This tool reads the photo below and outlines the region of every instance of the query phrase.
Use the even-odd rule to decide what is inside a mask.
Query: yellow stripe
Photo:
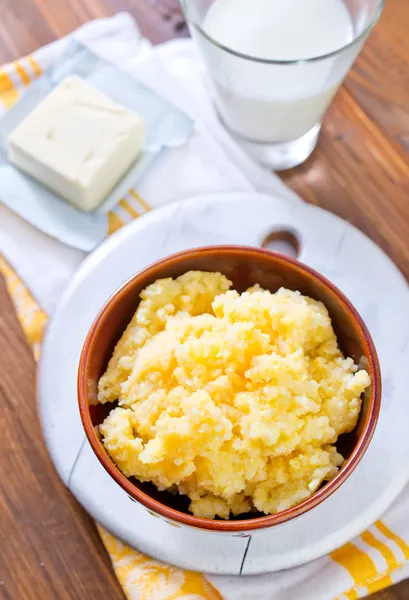
[[[390,574],[387,574],[383,576],[372,582],[371,582],[366,586],[368,591],[368,594],[372,594],[387,587],[390,587],[393,583]]]
[[[351,543],[348,543],[330,554],[331,558],[346,569],[354,581],[357,586],[365,586],[366,582],[375,580],[379,575],[375,564],[369,556]]]
[[[390,539],[396,543],[401,550],[404,555],[406,560],[409,560],[409,547],[407,543],[400,537],[389,529],[383,522],[379,520],[374,524],[384,536]]]
[[[223,600],[220,594],[202,574],[185,570],[181,571],[164,563],[151,559],[126,545],[120,542],[104,529],[97,525],[101,538],[112,560],[116,574],[126,594],[130,599],[133,590],[137,589],[140,600],[152,600],[157,594],[161,595],[162,586],[167,587],[166,599],[171,600],[176,600],[184,598],[199,598],[203,600]]]
[[[11,79],[7,73],[3,69],[0,72],[0,98],[6,108],[10,108],[14,105],[17,100],[19,96],[17,91],[14,87],[14,85]]]
[[[388,546],[379,540],[369,531],[365,531],[361,536],[361,537],[365,543],[379,551],[382,555],[386,562],[388,567],[388,571],[390,572],[399,566],[399,563],[392,551]]]
[[[152,210],[149,204],[133,189],[132,188],[129,192],[134,198],[145,210],[146,211],[148,211]]]
[[[376,592],[391,586],[393,583],[389,574],[387,574],[378,578],[374,581],[368,583],[365,585],[368,594],[372,594]],[[342,600],[345,596],[349,600],[359,600],[359,595],[355,587],[338,597],[336,600]]]
[[[22,82],[25,86],[29,85],[31,81],[30,78],[19,61],[15,61],[13,64]]]
[[[37,77],[41,75],[42,73],[42,71],[38,64],[32,55],[29,55],[26,57],[34,72]]]
[[[124,223],[118,216],[115,212],[111,211],[108,214],[108,235],[110,235],[114,233],[121,228],[124,224]]]
[[[48,318],[46,314],[40,307],[32,295],[28,290],[9,264],[1,255],[0,257],[0,273],[4,277],[7,289],[12,300],[20,323],[25,334],[33,350],[35,358],[38,360],[40,353],[40,347],[43,335]]]
[[[140,215],[133,207],[129,202],[124,199],[121,199],[119,203],[119,204],[123,209],[127,211],[130,216],[134,219],[139,217]]]

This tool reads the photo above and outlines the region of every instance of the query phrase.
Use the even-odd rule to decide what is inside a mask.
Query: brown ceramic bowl
[[[85,431],[92,448],[103,466],[131,498],[143,504],[150,511],[176,523],[219,532],[241,532],[259,529],[283,523],[308,511],[330,496],[350,475],[364,455],[375,429],[380,408],[381,390],[381,378],[377,355],[372,339],[362,319],[346,297],[331,283],[318,273],[295,260],[267,250],[237,246],[217,246],[191,250],[174,255],[155,263],[133,277],[118,290],[107,302],[95,320],[87,336],[80,359],[78,378],[79,407]],[[346,459],[339,472],[308,499],[297,505],[274,515],[250,514],[227,520],[212,520],[195,517],[188,512],[188,498],[159,491],[150,483],[142,483],[133,478],[127,479],[110,459],[99,438],[97,426],[102,422],[113,405],[98,405],[97,400],[97,382],[104,372],[116,344],[134,313],[139,303],[139,293],[148,285],[160,278],[178,276],[190,270],[219,271],[226,275],[233,283],[234,288],[241,292],[256,283],[273,292],[283,286],[323,302],[329,311],[340,347],[346,356],[352,357],[356,363],[364,366],[370,374],[371,385],[364,395],[359,421],[354,431],[339,438],[337,447]]]

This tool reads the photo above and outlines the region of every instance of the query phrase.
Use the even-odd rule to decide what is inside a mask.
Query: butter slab
[[[145,122],[137,113],[118,104],[76,75],[71,75],[64,79],[15,129],[8,138],[8,158],[11,163],[55,192],[82,211],[90,212],[99,205],[140,154],[145,141]]]

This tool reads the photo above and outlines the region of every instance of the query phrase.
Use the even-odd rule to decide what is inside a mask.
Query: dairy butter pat
[[[8,156],[11,163],[33,177],[83,211],[91,211],[98,206],[139,155],[145,141],[145,125],[143,119],[136,113],[118,104],[77,76],[68,76],[28,116],[10,135],[8,141]]]

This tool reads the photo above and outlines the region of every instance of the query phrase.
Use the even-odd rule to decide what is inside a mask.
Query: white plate
[[[170,205],[152,212],[124,228],[108,240],[83,263],[65,294],[48,329],[40,365],[39,382],[40,412],[47,444],[56,467],[64,482],[92,516],[119,537],[143,552],[161,560],[194,570],[223,574],[253,574],[274,571],[298,565],[324,555],[360,533],[379,517],[400,492],[409,479],[409,403],[405,401],[409,384],[409,291],[407,283],[392,262],[377,246],[352,226],[333,215],[315,207],[254,193],[204,197]],[[123,282],[153,261],[178,251],[204,245],[233,243],[258,246],[269,232],[281,228],[297,231],[302,247],[300,259],[332,280],[354,303],[368,325],[378,350],[383,376],[383,397],[379,424],[367,453],[347,482],[328,499],[308,513],[289,523],[243,537],[231,537],[170,526],[167,522],[149,515],[144,508],[130,499],[109,476],[98,462],[85,438],[77,406],[76,378],[78,361],[83,341],[94,318],[105,301]]]
[[[29,87],[18,102],[7,112],[0,122],[0,197],[2,202],[24,219],[45,233],[69,245],[88,252],[98,246],[108,235],[108,213],[129,191],[143,175],[162,150],[183,145],[193,132],[193,121],[169,102],[144,85],[134,76],[109,63],[78,42],[73,40],[59,60]],[[109,193],[98,209],[90,213],[85,213],[75,208],[58,195],[12,165],[7,158],[7,140],[10,132],[69,74],[77,74],[115,101],[140,114],[145,120],[147,127],[147,140],[142,153]]]

